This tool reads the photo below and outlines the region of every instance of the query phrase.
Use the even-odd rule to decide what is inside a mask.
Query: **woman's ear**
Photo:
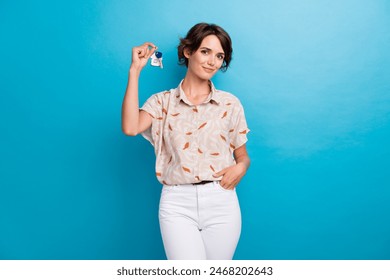
[[[183,52],[184,56],[188,59],[191,55],[191,51],[187,48],[184,48]]]

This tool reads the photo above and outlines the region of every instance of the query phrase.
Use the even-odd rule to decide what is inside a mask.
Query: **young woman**
[[[141,71],[157,48],[153,43],[145,43],[132,49],[132,61],[129,73],[129,79],[122,107],[122,129],[125,134],[134,136],[140,133],[154,145],[156,156],[156,176],[163,186],[160,200],[159,215],[160,227],[167,259],[232,259],[238,242],[241,230],[241,214],[235,188],[248,169],[250,161],[246,149],[246,135],[249,131],[240,101],[232,94],[216,89],[211,80],[218,70],[227,71],[232,55],[231,38],[225,30],[215,24],[199,23],[192,27],[184,38],[180,39],[178,50],[179,62],[187,67],[186,75],[177,88],[152,95],[140,109],[138,99],[138,82]]]

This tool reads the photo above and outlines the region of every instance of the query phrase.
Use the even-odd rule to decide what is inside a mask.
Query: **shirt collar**
[[[208,103],[211,102],[215,102],[218,106],[220,103],[220,95],[219,91],[215,88],[214,84],[209,79],[210,88],[211,86],[211,91],[208,97],[202,104]],[[191,105],[191,101],[190,103],[182,88],[182,86],[183,80],[182,80],[179,85],[177,89],[178,94],[177,95],[178,98],[177,99],[179,102],[182,101],[188,105]]]

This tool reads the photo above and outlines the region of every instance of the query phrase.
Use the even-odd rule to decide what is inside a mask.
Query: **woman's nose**
[[[210,56],[208,60],[208,64],[212,66],[214,66],[215,62],[215,61],[214,57]]]

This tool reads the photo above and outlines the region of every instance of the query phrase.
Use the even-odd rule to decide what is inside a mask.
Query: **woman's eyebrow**
[[[213,50],[207,47],[203,47],[205,46],[201,47],[200,48],[200,49],[204,49],[208,51],[212,51]],[[219,54],[223,54],[223,55],[226,53],[222,52],[217,53]]]

